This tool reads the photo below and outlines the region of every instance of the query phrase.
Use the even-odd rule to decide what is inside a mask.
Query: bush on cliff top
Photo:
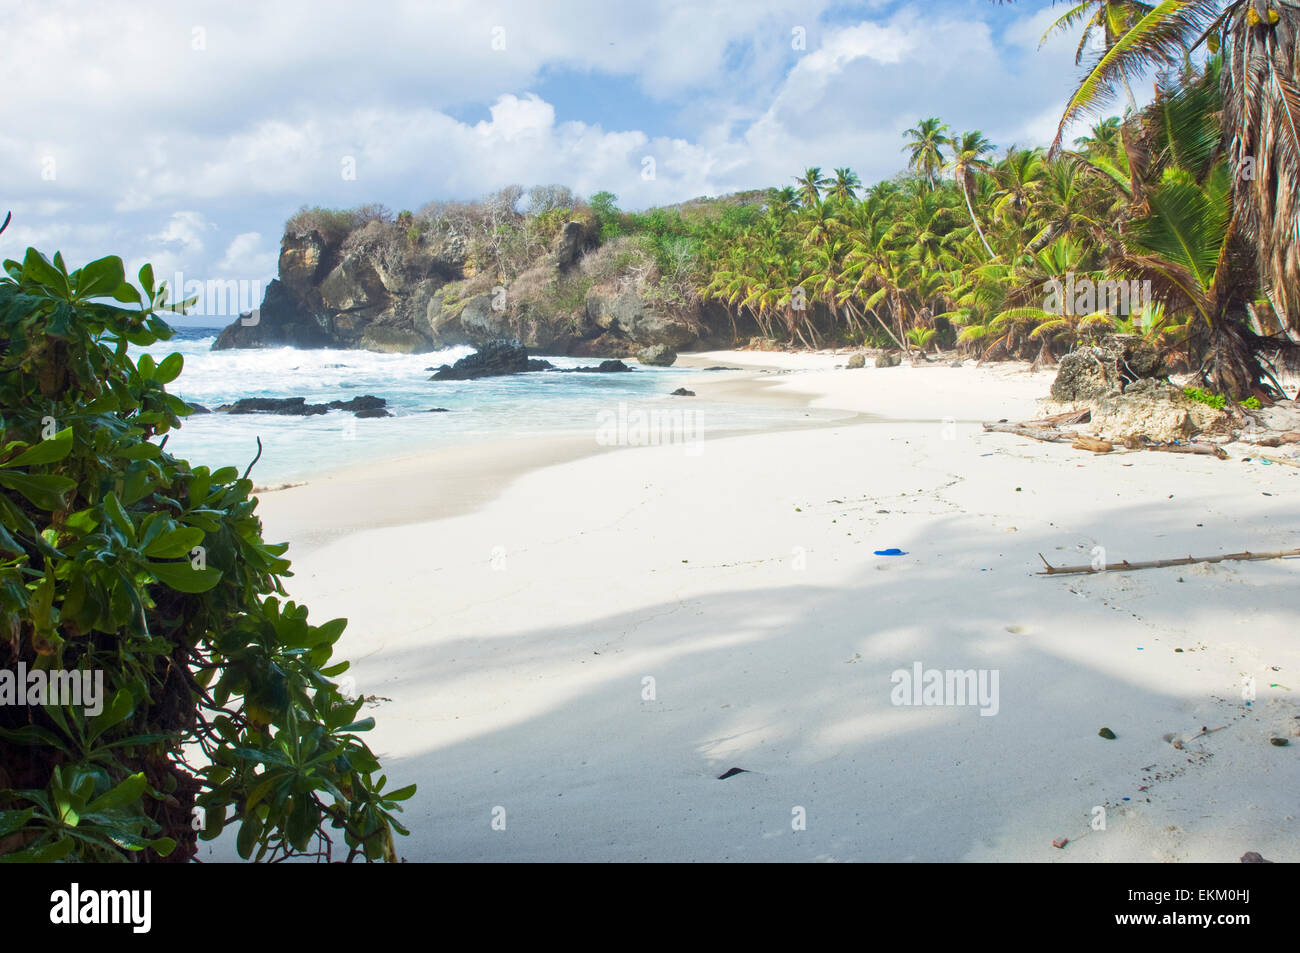
[[[392,814],[415,789],[388,790],[377,759],[358,735],[374,725],[331,681],[349,666],[330,659],[346,620],[310,625],[306,607],[282,601],[286,544],[266,544],[247,472],[194,466],[165,452],[166,436],[191,409],[165,388],[182,371],[182,356],[130,358],[128,344],[146,346],[173,334],[158,312],[166,309],[166,289],[156,288],[149,265],[138,274],[144,295],[124,280],[122,260],[109,256],[69,273],[59,254],[51,261],[29,248],[23,262],[5,261],[0,298],[0,672],[62,672],[102,676],[100,703],[30,695],[0,705],[0,861],[186,860],[227,825],[238,823],[237,849],[244,858],[277,859],[293,855],[331,856],[335,829],[350,859],[395,860],[393,832],[406,833]]]

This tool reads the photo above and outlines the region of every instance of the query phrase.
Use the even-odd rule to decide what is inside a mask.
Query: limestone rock
[[[847,369],[860,369],[865,367],[866,354],[862,352],[858,352],[851,355],[846,365]]]
[[[678,356],[676,352],[664,344],[657,344],[643,348],[637,352],[636,359],[643,364],[653,366],[673,366]]]
[[[411,230],[393,221],[374,217],[349,231],[335,231],[318,224],[294,222],[282,238],[278,278],[268,285],[260,307],[222,330],[213,348],[304,347],[363,348],[394,353],[415,353],[452,346],[483,347],[501,339],[517,339],[523,346],[551,353],[628,358],[651,346],[664,353],[734,344],[737,327],[720,302],[663,304],[614,248],[597,247],[582,222],[565,222],[548,248],[538,252],[512,277],[477,273],[466,238],[434,230]]]
[[[399,327],[381,326],[368,327],[362,334],[359,346],[367,350],[390,353],[409,354],[425,352],[434,349],[428,338],[415,331]]]
[[[1294,400],[1279,401],[1255,414],[1266,429],[1287,432],[1300,431],[1300,403]]]
[[[331,310],[351,311],[373,306],[382,306],[387,303],[387,293],[372,264],[359,254],[352,254],[343,259],[322,281],[319,288],[322,303]]]
[[[1105,337],[1100,345],[1080,348],[1062,358],[1051,391],[1052,398],[1058,402],[1089,401],[1119,395],[1134,381],[1161,378],[1166,374],[1163,362],[1153,347],[1138,336],[1113,334]]]
[[[901,357],[898,353],[883,352],[876,357],[874,364],[875,368],[882,368],[895,367],[901,365]]]
[[[553,246],[553,253],[556,267],[560,269],[566,269],[573,265],[577,259],[584,240],[584,231],[581,222],[569,221],[562,226],[555,238]]]
[[[1202,433],[1226,433],[1230,417],[1224,412],[1187,398],[1179,388],[1162,381],[1146,379],[1131,383],[1122,394],[1100,398],[1093,403],[1091,422],[1093,431],[1102,436],[1120,440],[1131,435],[1143,435],[1160,441],[1183,440]]]
[[[276,347],[328,347],[335,343],[329,327],[329,317],[320,311],[305,307],[282,281],[273,279],[268,286],[259,310],[241,316],[221,331],[214,345],[214,349]]]

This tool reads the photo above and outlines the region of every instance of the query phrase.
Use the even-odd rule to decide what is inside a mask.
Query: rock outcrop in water
[[[499,340],[486,343],[475,353],[458,360],[452,365],[442,365],[430,379],[434,381],[453,380],[467,380],[495,376],[501,376],[550,369],[553,365],[546,361],[528,358],[526,348],[516,340]]]
[[[653,270],[653,262],[637,244],[620,238],[602,245],[583,221],[562,222],[548,245],[538,247],[510,279],[500,279],[473,256],[463,236],[444,230],[407,227],[411,221],[377,217],[352,227],[340,226],[324,212],[307,212],[291,220],[282,239],[277,278],[268,285],[259,311],[244,315],[221,331],[214,349],[282,346],[354,348],[397,353],[419,353],[460,345],[479,347],[500,339],[517,339],[528,348],[545,353],[629,357],[653,345],[668,351],[726,347],[733,343],[731,323],[722,307],[695,302],[674,307],[638,294],[636,276]]]
[[[334,400],[324,404],[308,404],[305,397],[275,398],[245,398],[217,407],[216,411],[234,415],[257,414],[269,414],[293,416],[311,416],[322,415],[333,409],[353,412],[357,418],[387,417],[392,416],[386,409],[387,399],[366,395],[346,400]]]

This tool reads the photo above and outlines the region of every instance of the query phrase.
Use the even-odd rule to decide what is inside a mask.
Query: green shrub
[[[346,620],[309,625],[306,607],[283,601],[287,544],[265,543],[247,470],[194,466],[165,452],[166,436],[191,409],[165,388],[182,371],[182,356],[131,359],[127,345],[146,346],[173,334],[158,312],[167,310],[165,289],[156,288],[150,265],[138,273],[144,296],[124,280],[122,260],[109,256],[70,273],[57,253],[52,262],[30,248],[23,262],[6,261],[0,284],[0,644],[0,668],[103,674],[103,708],[38,703],[0,705],[0,860],[188,859],[228,824],[239,824],[236,848],[242,857],[331,856],[334,844],[325,827],[340,832],[349,859],[396,860],[393,832],[407,833],[392,815],[415,787],[387,791],[379,762],[358,735],[374,725],[332,680],[349,666],[330,658]]]
[[[1226,407],[1227,399],[1224,395],[1218,394],[1214,394],[1200,388],[1190,386],[1183,389],[1185,396],[1194,401],[1202,403],[1217,409],[1223,409]]]

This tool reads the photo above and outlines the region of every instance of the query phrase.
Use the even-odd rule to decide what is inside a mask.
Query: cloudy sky
[[[938,115],[959,131],[979,129],[1000,147],[1047,143],[1076,76],[1071,37],[1038,43],[1057,10],[1046,0],[1002,6],[986,0],[839,3],[828,0],[591,0],[279,1],[272,3],[71,3],[0,0],[0,86],[6,93],[5,123],[0,129],[0,214],[12,209],[14,222],[0,238],[0,257],[20,257],[27,245],[63,253],[72,266],[105,254],[120,254],[133,269],[150,260],[160,275],[265,281],[273,277],[283,222],[302,205],[351,206],[378,201],[396,211],[439,198],[473,198],[508,184],[563,183],[586,195],[605,188],[630,209],[789,182],[805,166],[851,167],[868,183],[902,169],[901,132],[923,116]]]

